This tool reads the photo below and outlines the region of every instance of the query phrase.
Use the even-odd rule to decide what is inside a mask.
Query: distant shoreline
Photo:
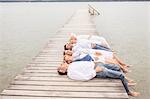
[[[5,2],[3,3],[7,2],[5,3],[10,2],[10,3],[13,2],[11,3],[16,2],[117,2],[130,1],[128,2],[137,1],[137,2],[144,1],[150,1],[150,0],[0,0],[0,2]]]

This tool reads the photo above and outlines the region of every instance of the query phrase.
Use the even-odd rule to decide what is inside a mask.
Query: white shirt
[[[91,43],[92,45],[92,42],[86,39],[78,39],[76,45],[77,45],[82,48],[92,48]]]
[[[83,49],[79,49],[81,50],[74,52],[72,56],[73,56],[73,61],[76,60],[81,59],[87,55],[89,53],[84,53]]]
[[[77,36],[77,39],[80,40],[84,39],[88,40],[93,43],[94,43],[105,46],[109,48],[110,48],[110,46],[104,37],[95,35],[81,35]]]
[[[81,48],[92,49],[92,45],[91,47],[92,43],[93,43],[105,46],[109,48],[110,48],[109,44],[108,43],[104,37],[97,36],[93,35],[89,36],[91,35],[84,35],[89,37],[87,38],[81,38],[83,35],[80,37],[79,35],[77,38],[77,43],[74,45],[73,50],[75,51],[79,48]]]
[[[78,55],[80,53],[81,55],[80,51],[83,49],[92,49],[91,44],[92,44],[89,40],[82,39],[78,40],[78,42],[76,44],[75,43],[72,49],[73,53],[76,53],[74,54],[75,56]]]
[[[74,62],[70,64],[67,70],[67,75],[70,79],[77,80],[86,81],[91,79],[95,77],[96,75],[96,71],[94,70],[94,66],[95,66],[94,62],[82,61],[77,61],[79,62]]]

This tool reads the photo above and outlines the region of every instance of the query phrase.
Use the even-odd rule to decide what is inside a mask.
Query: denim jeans
[[[114,64],[109,64],[100,63],[96,64],[102,67],[106,67],[105,68],[117,71],[121,71],[120,67],[118,66],[120,65]]]
[[[97,45],[93,48],[91,49],[96,49],[100,50],[111,51],[111,49],[107,47],[101,45],[95,44]]]
[[[96,75],[97,78],[113,78],[113,79],[120,79],[122,81],[123,85],[127,93],[129,93],[129,88],[128,88],[127,80],[125,78],[124,74],[121,71],[116,71],[116,70],[114,70],[114,68],[110,68],[110,65],[106,65],[104,66],[103,64],[99,64],[95,66],[99,66],[103,68],[103,71],[99,72]],[[105,67],[105,66],[108,66],[108,68]],[[114,66],[114,67],[116,67]],[[109,68],[109,69],[108,68]]]
[[[75,61],[73,62],[78,61],[94,61],[90,55],[88,53],[87,55],[80,59],[73,60]]]

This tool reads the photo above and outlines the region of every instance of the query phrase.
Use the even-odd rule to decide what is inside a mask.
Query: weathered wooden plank
[[[47,46],[44,47],[44,49],[42,51],[52,51],[55,50],[55,51],[60,51],[60,50],[63,50],[64,47],[63,47],[64,44],[60,46],[60,45],[59,46],[58,45],[52,45],[52,43],[47,43]],[[51,45],[51,48],[49,48],[49,45]],[[57,43],[57,42],[56,42]],[[48,47],[48,48],[47,48]]]
[[[70,82],[75,80],[68,79],[68,77],[66,76],[56,76],[52,77],[54,76],[50,77],[41,77],[37,76],[37,78],[35,75],[35,77],[23,75],[19,75],[15,77],[15,80],[30,80],[35,81],[33,80],[38,81],[70,81]],[[116,83],[120,83],[120,80],[108,79],[95,78],[91,81],[96,82],[101,82],[99,83],[103,82],[107,82]]]
[[[64,52],[57,52],[59,53],[53,52],[41,52],[38,54],[45,55],[57,55],[55,56],[60,55],[64,54],[62,53]]]
[[[39,85],[44,86],[49,86],[47,85],[56,86],[85,86],[89,87],[94,86],[92,87],[96,86],[94,87],[100,87],[104,86],[109,87],[113,87],[122,86],[123,87],[122,83],[118,83],[106,82],[108,83],[104,82],[100,82],[102,83],[98,82],[90,81],[86,82],[76,81],[71,82],[65,81],[60,81],[62,82],[56,81],[20,81],[22,80],[18,81],[20,80],[16,80],[10,83],[13,85],[34,85],[41,86]]]
[[[57,55],[56,51],[57,52],[60,53],[60,56],[63,51],[63,47],[61,51],[54,50],[44,51],[39,52],[42,53],[50,53],[48,54],[53,53]]]
[[[34,58],[32,59],[52,59],[53,58],[58,59],[62,59],[63,55],[55,56],[56,55],[52,55],[50,56],[37,56]]]
[[[60,50],[56,49],[46,50],[47,49],[41,51],[44,52],[62,52],[63,48],[62,47],[60,48],[58,49]],[[62,50],[61,51],[61,49],[62,49]]]
[[[38,66],[40,67],[36,66],[30,66],[25,69],[32,70],[55,70],[57,73],[56,69],[57,71],[57,66],[53,67],[55,66],[49,66],[43,67],[45,66]]]
[[[54,58],[56,57],[48,59],[46,58],[35,58],[32,60],[37,61],[43,61],[41,60],[46,61],[62,61],[63,57],[59,58]]]
[[[40,96],[47,97],[51,96],[52,97],[57,96],[58,98],[58,96],[62,97],[60,96],[65,97],[77,97],[75,98],[82,97],[87,98],[91,97],[93,98],[97,97],[95,98],[100,97],[107,97],[122,98],[127,98],[126,95],[126,93],[100,93],[96,92],[98,93],[94,92],[59,92],[55,91],[57,92],[53,91],[35,91],[19,90],[4,90],[2,93],[2,95],[6,94],[8,95],[23,96]]]
[[[34,64],[28,64],[27,66],[40,67],[56,67],[60,65],[60,63],[56,63],[46,64],[36,64],[32,63]]]
[[[39,54],[46,54],[44,55],[48,54],[46,55],[52,55],[50,54],[58,56],[56,55],[62,55],[63,53],[63,49],[60,51],[55,50],[47,51],[40,51]]]
[[[57,69],[55,68],[28,68],[30,67],[26,68],[26,70],[49,70],[51,73],[52,70],[56,72],[57,72]]]
[[[48,44],[55,44],[53,45],[58,46],[59,43],[59,47],[63,47],[61,46],[64,45],[69,39],[65,41],[54,41],[54,39],[52,43],[52,41],[48,42]],[[54,48],[53,46],[52,48]]]
[[[33,59],[39,59],[48,58],[46,59],[50,58],[49,59],[53,58],[62,59],[63,55],[63,53],[57,56],[53,54],[51,55],[43,55],[43,56],[39,54],[40,55],[38,55]]]
[[[51,70],[29,70],[25,69],[24,72],[29,73],[57,73],[57,71]]]
[[[68,24],[64,25],[64,28],[75,28],[73,27],[78,28],[82,28],[86,29],[90,28],[95,29],[96,25],[94,24],[75,24],[71,23],[73,24]]]
[[[61,54],[56,56],[56,54],[46,55],[39,54],[35,57],[62,57],[62,55]],[[62,54],[63,54],[63,53],[62,52]]]
[[[61,53],[63,50],[63,48],[58,47],[59,49],[59,51],[54,49],[52,50],[43,50],[39,53],[49,53],[47,52],[51,53],[50,52],[52,53],[57,52]]]
[[[65,31],[70,30],[68,31],[73,30],[73,31],[75,30],[79,31],[77,30],[81,31],[85,31],[83,30],[88,31],[95,31],[95,28],[91,27],[92,28],[84,28],[78,27],[66,28],[65,27],[61,29],[62,31],[65,30]]]
[[[58,54],[60,53],[54,54],[56,53],[39,53],[39,54],[35,56],[35,58],[38,57],[56,57],[61,58],[63,55],[63,50],[62,53]]]
[[[57,74],[57,69],[33,69],[25,68],[24,71],[27,72],[50,72],[48,73],[56,72]]]
[[[62,57],[37,57],[32,60],[50,60],[54,59],[61,60],[64,58]]]
[[[89,30],[91,31],[85,30],[80,31],[82,30],[73,30],[75,31],[69,30],[71,31],[67,30],[60,30],[60,32],[67,32],[78,33],[78,35],[90,33],[89,35],[92,34],[94,34],[98,32],[95,30]]]
[[[55,64],[53,63],[57,64],[60,64],[64,61],[44,61],[46,62],[40,61],[34,61],[29,64],[46,64],[44,65]]]
[[[13,90],[11,89],[16,90],[28,90],[33,91],[31,90],[35,91],[34,90],[40,91],[44,90],[42,91],[65,91],[74,92],[78,91],[76,92],[81,92],[85,91],[88,92],[113,92],[111,93],[116,92],[121,93],[125,92],[123,88],[124,87],[91,87],[93,86],[89,87],[79,87],[65,86],[40,86],[26,85],[11,85],[10,87],[9,85],[9,90]]]
[[[111,97],[108,98],[101,97],[101,98],[100,97],[96,98],[80,98],[66,97],[56,97],[58,96],[54,97],[41,97],[37,96],[39,97],[33,96],[10,96],[6,95],[8,96],[4,95],[6,96],[0,96],[1,98],[0,99],[117,99],[117,98],[112,98],[114,97],[110,98]],[[118,98],[120,99],[126,99],[124,98]]]
[[[15,80],[30,80],[35,81],[33,80],[38,81],[63,81],[76,82],[74,80],[68,79],[68,77],[61,76],[51,77],[35,77],[20,75],[19,75],[15,77]],[[113,82],[109,81],[111,80],[105,79],[95,78],[94,77],[93,82],[99,82],[100,83],[102,82],[106,82],[110,83],[108,82],[112,83],[119,83],[121,82],[117,80],[117,82],[116,81],[115,79]]]
[[[64,61],[62,60],[58,60],[52,59],[54,60],[50,59],[52,60],[39,60],[41,59],[37,60],[39,59],[31,61],[34,63],[53,63],[51,62],[55,63],[53,62],[62,63]]]
[[[58,53],[53,51],[54,52],[41,52],[37,55],[43,55],[50,56],[54,56],[58,57],[63,55],[63,51],[59,52]]]
[[[34,62],[30,63],[26,66],[58,66],[63,62],[51,62],[47,63],[41,62]]]
[[[56,73],[24,73],[26,72],[19,74],[21,75],[33,77],[58,77],[56,76],[60,77],[60,75]],[[61,76],[65,76],[67,75],[63,75]]]

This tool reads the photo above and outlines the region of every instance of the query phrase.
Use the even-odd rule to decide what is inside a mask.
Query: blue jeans
[[[94,61],[90,55],[88,53],[87,55],[80,59],[73,60],[75,61],[73,62],[78,61]]]
[[[120,71],[113,70],[115,69],[113,68],[114,69],[110,68],[109,69],[105,67],[106,65],[104,66],[103,64],[99,64],[95,66],[99,66],[103,68],[103,71],[97,73],[96,76],[98,78],[107,78],[120,79],[122,82],[125,89],[128,94],[129,92],[129,88],[128,87],[127,80],[125,78],[124,74]],[[108,64],[107,66],[110,67]],[[115,67],[115,66],[114,65],[114,67]]]
[[[118,66],[120,65],[114,64],[108,64],[98,63],[97,65],[102,67],[106,67],[105,68],[117,71],[121,71],[120,67]]]
[[[91,49],[95,49],[108,51],[112,52],[110,48],[97,44],[96,45],[94,48]]]

